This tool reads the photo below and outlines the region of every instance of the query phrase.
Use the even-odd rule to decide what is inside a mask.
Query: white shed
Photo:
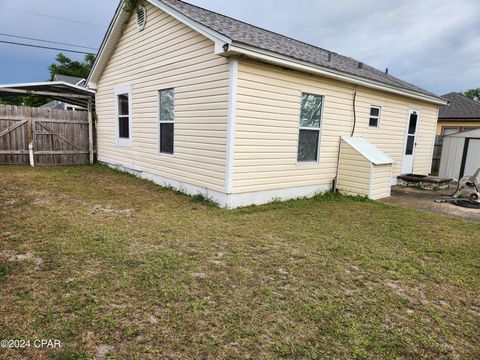
[[[341,141],[338,166],[337,184],[337,188],[344,193],[355,195],[367,196],[371,199],[381,199],[390,196],[392,171],[392,165],[394,162],[391,158],[364,138],[342,136]]]
[[[458,180],[464,176],[473,174],[480,166],[480,129],[476,129],[472,130],[453,134],[444,137],[440,166],[439,176]]]

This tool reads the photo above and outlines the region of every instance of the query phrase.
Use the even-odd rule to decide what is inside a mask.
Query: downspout
[[[342,137],[340,136],[339,148],[337,158],[337,160],[336,175],[334,179],[333,190],[334,193],[337,193],[338,187],[338,186],[339,166],[341,150],[342,141]]]

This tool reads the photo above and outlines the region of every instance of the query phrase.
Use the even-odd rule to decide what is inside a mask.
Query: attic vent
[[[143,5],[139,5],[136,10],[137,18],[137,29],[138,31],[142,31],[145,28],[147,15],[146,9]]]

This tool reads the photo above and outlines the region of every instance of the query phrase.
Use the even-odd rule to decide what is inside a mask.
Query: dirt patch
[[[112,351],[114,348],[113,346],[107,345],[101,345],[96,348],[95,360],[96,359],[105,359],[108,353]]]
[[[455,190],[456,186],[453,186],[444,191],[431,191],[405,187],[397,186],[392,188],[391,197],[382,200],[383,203],[424,211],[475,222],[480,223],[480,210],[471,209],[465,208],[448,203],[436,203],[435,200],[440,199],[445,195],[451,195]]]
[[[407,289],[401,286],[398,281],[388,280],[384,284],[390,287],[397,296],[404,298],[408,300],[412,303],[417,304],[427,305],[429,303],[422,291],[417,288],[409,288]]]
[[[117,213],[122,214],[131,213],[135,211],[135,209],[116,209],[109,206],[103,207],[105,206],[100,205],[96,205],[91,208],[90,207],[90,212],[93,213]]]
[[[11,262],[26,262],[24,261],[32,262],[35,266],[35,270],[39,270],[43,264],[43,260],[39,257],[36,257],[33,252],[28,252],[24,254],[18,252],[14,250],[5,250],[1,252],[0,253],[0,258],[4,258]]]

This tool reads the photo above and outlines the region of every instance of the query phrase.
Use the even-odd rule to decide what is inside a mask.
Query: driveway
[[[444,194],[452,194],[455,190],[457,186],[451,186],[448,190],[440,191],[431,191],[399,186],[394,186],[391,193],[391,197],[382,200],[382,202],[403,207],[435,213],[470,221],[480,223],[480,210],[463,208],[449,203],[444,204],[435,202],[436,199],[441,199]]]

